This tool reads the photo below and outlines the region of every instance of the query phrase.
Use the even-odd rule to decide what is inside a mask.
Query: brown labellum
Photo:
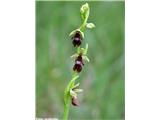
[[[82,68],[82,63],[80,61],[76,61],[74,66],[73,69],[73,70],[79,72],[77,73],[81,72]]]
[[[75,62],[75,66],[74,64],[73,70],[79,72],[77,73],[81,72],[82,68],[83,64],[84,66],[83,60],[81,55],[80,55],[76,58]]]
[[[73,37],[72,38],[73,41],[72,42],[75,48],[75,46],[80,46],[81,44],[82,37],[80,33],[80,32],[77,31]]]
[[[73,96],[72,99],[72,105],[75,106],[79,106],[79,103],[77,97]]]

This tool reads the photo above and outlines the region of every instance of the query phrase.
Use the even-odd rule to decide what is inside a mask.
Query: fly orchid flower
[[[87,56],[86,56],[88,48],[88,44],[86,44],[86,48],[85,49],[83,48],[78,49],[76,54],[72,55],[71,58],[75,58],[75,63],[73,67],[73,70],[79,73],[80,72],[81,72],[83,65],[84,67],[84,61],[83,63],[84,60],[89,62],[89,60]]]
[[[79,106],[78,97],[77,99],[77,94],[83,91],[83,90],[78,88],[79,84],[79,83],[75,85],[70,89],[71,101],[72,105],[75,106]]]

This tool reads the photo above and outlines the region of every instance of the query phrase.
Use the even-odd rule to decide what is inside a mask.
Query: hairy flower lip
[[[75,46],[80,46],[81,44],[82,36],[80,32],[78,31],[77,30],[75,34],[72,38],[73,41],[72,42],[75,48]]]
[[[84,64],[83,59],[81,54],[76,58],[75,63],[77,60],[78,62],[79,60],[84,67]]]
[[[76,61],[74,66],[73,69],[74,71],[81,72],[82,68],[82,64],[83,65],[81,61]]]
[[[75,106],[79,106],[79,104],[78,100],[76,96],[72,96],[72,105]]]
[[[82,54],[81,54],[76,58],[75,63],[75,64],[73,68],[74,71],[81,72],[83,65],[84,67],[83,57],[82,59]]]
[[[75,46],[80,46],[81,44],[81,40],[78,38],[74,38],[72,42],[75,48]]]

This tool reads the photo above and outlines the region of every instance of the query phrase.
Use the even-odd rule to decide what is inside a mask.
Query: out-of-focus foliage
[[[77,119],[81,120],[86,119],[107,119],[111,120],[120,119],[124,119],[124,110],[125,106],[124,87],[125,84],[124,71],[124,11],[125,7],[124,2],[102,2],[88,2],[90,6],[91,12],[90,10],[89,22],[93,22],[96,26],[96,28],[91,30],[87,29],[85,33],[85,37],[84,41],[89,44],[88,55],[90,62],[86,63],[78,79],[80,86],[84,91],[79,97],[80,105],[78,108],[71,106],[70,111],[69,117],[73,119]],[[63,112],[63,100],[64,90],[67,84],[71,77],[73,62],[70,57],[70,56],[74,54],[76,49],[74,48],[68,35],[73,30],[77,28],[82,23],[79,10],[82,4],[86,2],[57,2],[53,1],[47,2],[37,1],[36,4],[36,117],[62,118]],[[81,45],[85,46],[84,44]]]

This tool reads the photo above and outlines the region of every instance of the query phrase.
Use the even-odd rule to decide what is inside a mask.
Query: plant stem
[[[80,29],[83,33],[86,27],[87,22],[89,15],[90,10],[88,8],[88,13],[86,17],[85,17],[81,26],[80,25]]]
[[[68,120],[69,108],[70,108],[71,98],[70,93],[69,92],[71,91],[69,91],[71,87],[74,83],[74,82],[78,77],[76,72],[73,72],[72,78],[68,84],[65,90],[64,97],[64,103],[65,101],[64,106],[64,111],[63,120]]]
[[[87,24],[87,19],[89,18],[86,18],[83,22],[81,26],[80,25],[80,29],[83,33],[84,32],[86,24]]]
[[[69,109],[70,105],[70,97],[68,97],[66,101],[66,104],[64,106],[64,113],[63,120],[68,120]]]
[[[74,95],[71,95],[70,91],[71,91],[75,84],[75,80],[79,77],[77,72],[74,71],[72,77],[72,78],[68,84],[64,92],[64,111],[63,120],[68,120],[69,111],[71,100],[73,96]],[[90,11],[88,3],[87,3],[83,5],[80,10],[81,12],[82,20],[83,20],[82,24],[79,28],[79,29],[82,35],[82,32],[83,34],[82,36],[84,37],[84,31],[86,27],[88,18],[89,16],[89,11]],[[80,45],[77,49],[77,54],[79,55],[81,51]],[[88,45],[85,50],[87,53],[87,49]],[[71,34],[71,36],[73,32],[74,32],[76,31],[72,31]]]

